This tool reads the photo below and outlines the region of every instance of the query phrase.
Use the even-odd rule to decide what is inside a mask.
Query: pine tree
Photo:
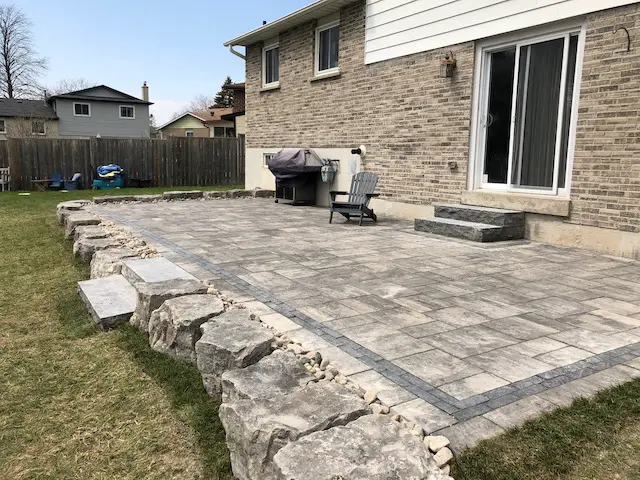
[[[216,108],[222,108],[233,107],[233,92],[227,88],[234,83],[233,82],[230,76],[227,76],[222,86],[221,90],[216,94],[213,107]]]

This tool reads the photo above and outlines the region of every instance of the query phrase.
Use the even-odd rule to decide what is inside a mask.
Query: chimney
[[[147,83],[146,80],[143,84],[142,89],[142,100],[146,102],[149,102],[149,96]]]

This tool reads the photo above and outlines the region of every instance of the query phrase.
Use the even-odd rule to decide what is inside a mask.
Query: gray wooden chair
[[[338,191],[331,191],[330,223],[332,223],[333,213],[339,213],[349,220],[352,217],[359,217],[359,225],[362,225],[362,221],[365,217],[370,218],[377,223],[377,218],[372,209],[368,206],[371,199],[380,195],[374,193],[378,180],[378,175],[371,172],[361,172],[354,175],[351,185],[350,192]],[[348,196],[347,201],[335,201],[338,195]]]

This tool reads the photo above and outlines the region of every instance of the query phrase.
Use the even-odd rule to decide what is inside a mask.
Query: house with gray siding
[[[62,137],[93,137],[144,138],[149,138],[150,134],[149,119],[149,106],[153,104],[148,101],[148,88],[145,82],[142,88],[142,98],[135,97],[103,85],[68,93],[57,95],[47,98],[47,102],[53,109],[58,119],[58,135]]]

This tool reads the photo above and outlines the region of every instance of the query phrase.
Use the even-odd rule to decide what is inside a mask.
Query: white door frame
[[[586,35],[586,22],[583,18],[552,24],[518,33],[511,33],[476,42],[472,110],[467,183],[469,191],[479,189],[545,195],[569,196],[571,184],[571,176],[575,147],[581,83]],[[554,166],[554,185],[551,191],[532,188],[511,187],[513,162],[509,160],[507,184],[486,184],[482,182],[483,159],[486,138],[484,122],[486,118],[486,109],[488,105],[488,85],[490,73],[490,53],[511,46],[516,46],[513,96],[517,96],[517,89],[520,46],[565,37],[565,49],[563,57],[563,73],[561,83],[561,91],[560,114],[564,106],[564,97],[566,86],[566,68],[568,45],[568,35],[578,32],[578,39],[574,86],[567,155],[565,188],[557,188],[559,177],[559,151],[557,151]],[[511,136],[509,157],[512,157],[514,121],[511,125]],[[561,132],[562,122],[559,116],[558,132]]]

